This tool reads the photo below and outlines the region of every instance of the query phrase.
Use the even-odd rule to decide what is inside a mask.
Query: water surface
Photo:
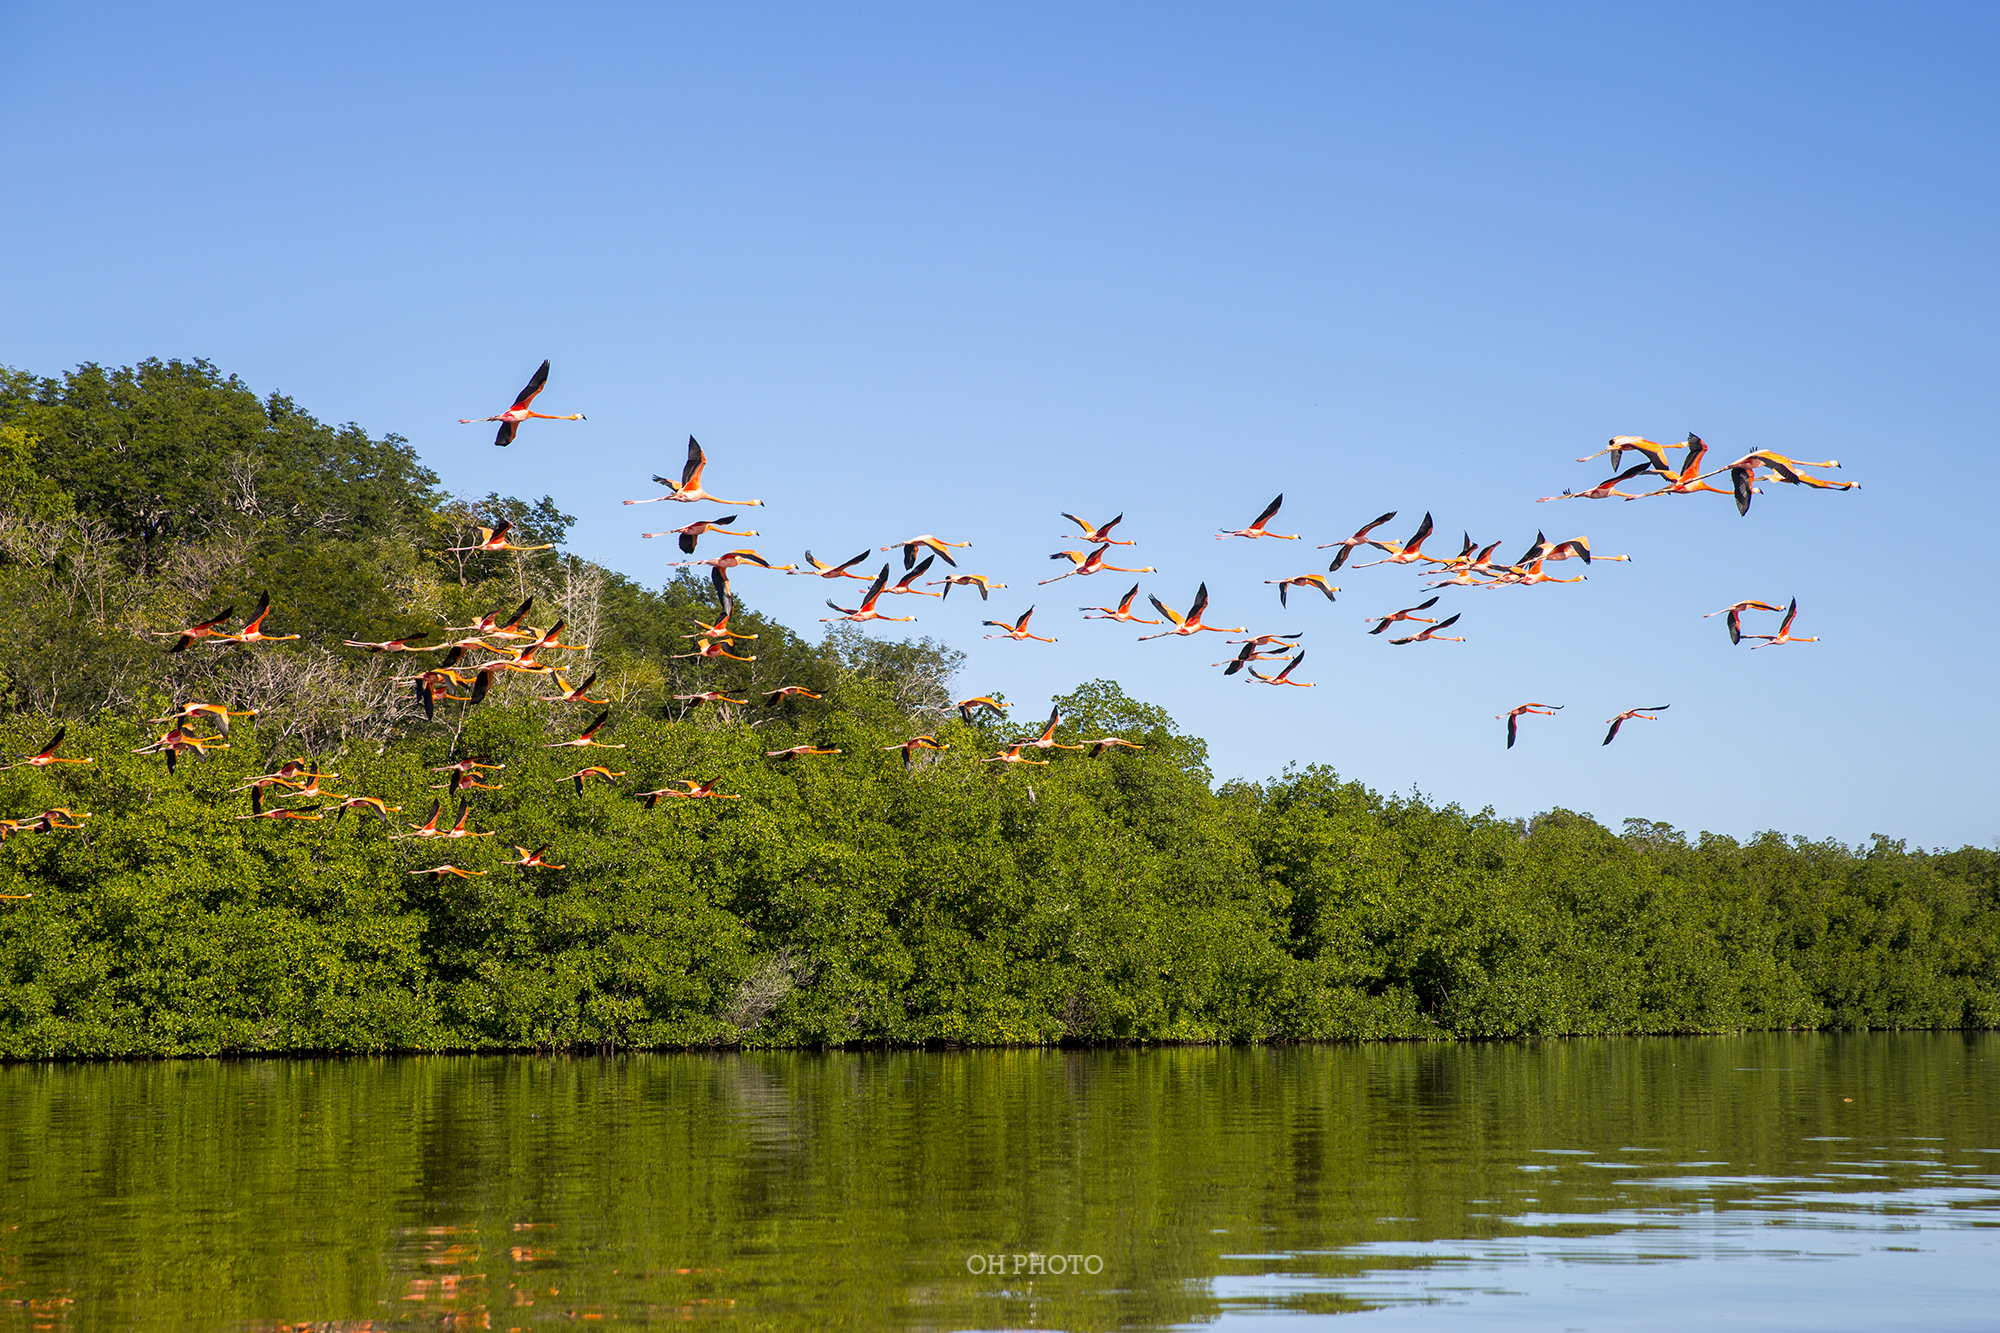
[[[619,1056],[610,1058],[450,1057],[0,1067],[0,1328],[542,1328],[589,1322],[715,1321],[742,1328],[1172,1328],[1300,1326],[1382,1331],[1413,1322],[1475,1328],[1994,1328],[2000,1307],[2000,1034],[1920,1033],[1239,1049]]]

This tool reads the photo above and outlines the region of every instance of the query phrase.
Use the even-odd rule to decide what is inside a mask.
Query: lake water
[[[1992,1329],[2000,1326],[2000,1034],[1927,1033],[1604,1039],[1533,1043],[1224,1049],[279,1060],[0,1067],[0,1329],[544,1328],[591,1322],[712,1321],[746,1329],[1256,1328],[1675,1329]]]

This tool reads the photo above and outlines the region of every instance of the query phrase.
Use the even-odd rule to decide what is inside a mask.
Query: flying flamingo
[[[411,832],[392,835],[394,840],[404,840],[410,838],[427,838],[441,836],[442,831],[437,826],[443,808],[441,801],[434,800],[433,807],[424,823],[410,825]]]
[[[783,749],[765,752],[765,757],[781,762],[792,761],[802,757],[832,755],[839,755],[843,751],[838,748],[821,748],[810,745],[803,744]]]
[[[928,556],[911,569],[897,583],[886,586],[884,590],[885,595],[906,594],[929,596],[942,599],[945,594],[927,592],[914,586],[915,582],[927,573],[936,556]]]
[[[1360,528],[1349,537],[1337,542],[1323,545],[1317,548],[1322,550],[1338,547],[1338,551],[1328,569],[1329,573],[1336,572],[1346,561],[1352,552],[1360,546],[1373,544],[1368,535],[1372,530],[1394,519],[1397,511],[1390,511]]]
[[[1601,744],[1608,745],[1617,735],[1624,722],[1631,719],[1646,720],[1660,720],[1650,715],[1665,710],[1669,705],[1643,707],[1626,710],[1612,719],[1607,719],[1610,728]]]
[[[403,638],[386,641],[343,641],[345,646],[363,649],[374,653],[389,652],[417,652],[432,651],[449,645],[418,645],[417,640],[429,637],[431,631],[428,630]]]
[[[1009,585],[992,581],[988,576],[965,574],[946,575],[942,580],[930,581],[934,584],[943,584],[944,590],[942,597],[947,598],[953,586],[969,586],[977,588],[983,601],[987,600],[992,590],[1005,588]]]
[[[87,764],[95,762],[90,758],[60,758],[55,754],[66,736],[66,725],[59,728],[40,751],[24,758],[16,763],[0,767],[0,772],[24,766],[41,768],[60,763],[77,764]]]
[[[898,750],[902,752],[903,765],[907,771],[912,765],[913,752],[918,749],[924,749],[936,751],[948,748],[948,744],[939,742],[930,733],[911,737],[903,742],[878,748],[885,750]]]
[[[1058,641],[1054,638],[1035,635],[1029,632],[1026,627],[1036,608],[1032,606],[1013,623],[989,621],[981,622],[986,626],[1002,629],[1002,635],[982,636],[987,639],[1005,638],[1016,641],[1033,640],[1053,644]]]
[[[549,696],[534,696],[531,701],[542,702],[560,702],[602,705],[608,703],[608,699],[595,699],[587,695],[598,676],[595,672],[579,686],[572,687],[559,670],[553,673],[557,693]]]
[[[1587,576],[1581,575],[1565,578],[1549,575],[1543,571],[1543,559],[1537,559],[1524,570],[1511,571],[1508,576],[1496,580],[1487,586],[1496,586],[1503,582],[1529,586],[1552,582],[1569,583],[1585,581]]]
[[[1611,455],[1613,468],[1622,466],[1623,455],[1628,451],[1638,453],[1649,460],[1650,465],[1662,472],[1669,470],[1665,454],[1667,446],[1642,437],[1625,435],[1612,437],[1605,448],[1585,457],[1573,460],[1578,463],[1590,461],[1607,453]]]
[[[1726,624],[1732,645],[1739,643],[1742,637],[1740,622],[1740,614],[1747,610],[1756,610],[1777,613],[1785,609],[1774,604],[1756,600],[1743,600],[1712,613],[1707,613],[1701,618],[1711,618],[1716,615],[1726,615]]]
[[[652,538],[669,536],[678,536],[678,546],[683,553],[694,554],[700,536],[712,533],[728,536],[744,537],[761,535],[757,530],[723,531],[726,525],[733,524],[738,516],[731,514],[712,520],[702,520],[679,528],[657,533],[641,533],[642,538]]]
[[[1136,545],[1135,541],[1115,539],[1109,535],[1125,516],[1121,513],[1108,523],[1098,526],[1072,513],[1062,512],[1061,516],[1068,519],[1084,531],[1082,540],[1087,544],[1120,545]]]
[[[553,544],[544,544],[524,546],[512,544],[508,539],[512,530],[512,522],[504,520],[491,528],[479,526],[480,539],[476,543],[467,546],[444,548],[450,552],[510,552],[525,553],[553,549]]]
[[[1049,556],[1051,560],[1069,559],[1074,567],[1063,574],[1039,581],[1038,586],[1049,584],[1073,576],[1086,576],[1101,572],[1158,572],[1152,567],[1127,568],[1110,565],[1104,561],[1109,548],[1108,543],[1086,554],[1080,551],[1062,551]]]
[[[669,562],[669,568],[708,566],[719,572],[729,570],[745,563],[771,570],[790,572],[795,566],[775,566],[753,549],[740,548],[728,551],[712,559]]]
[[[843,614],[833,618],[820,618],[823,624],[833,620],[843,620],[861,623],[873,620],[914,621],[915,616],[891,616],[876,610],[874,605],[884,593],[888,579],[889,567],[886,563],[871,584],[859,608],[844,608],[827,599],[827,606]]]
[[[804,554],[810,569],[794,569],[787,572],[826,578],[851,578],[866,582],[870,576],[849,572],[851,567],[869,558],[870,552],[866,550],[838,566],[829,565],[817,559],[808,549]]]
[[[668,500],[678,502],[691,502],[706,500],[727,506],[754,507],[764,505],[762,500],[727,500],[713,495],[702,488],[701,478],[706,462],[704,453],[695,438],[691,435],[688,442],[688,454],[680,482],[655,474],[652,480],[670,489],[668,494],[643,500],[626,500],[623,504],[632,505]]]
[[[1288,678],[1291,672],[1305,660],[1306,654],[1302,651],[1290,658],[1285,666],[1273,676],[1267,676],[1260,672],[1253,666],[1248,668],[1248,676],[1270,685],[1285,685],[1312,688],[1316,683],[1295,681]]]
[[[1135,584],[1122,598],[1116,608],[1106,607],[1083,607],[1078,609],[1085,611],[1101,611],[1103,615],[1085,615],[1084,620],[1095,619],[1147,625],[1159,625],[1161,621],[1144,619],[1131,614],[1130,607],[1137,594],[1139,585]]]
[[[1460,618],[1457,613],[1445,620],[1429,627],[1415,635],[1395,640],[1389,640],[1391,645],[1398,646],[1425,641],[1441,641],[1466,642],[1462,637],[1441,635],[1440,631],[1448,628]]]
[[[1651,498],[1657,496],[1702,493],[1731,494],[1728,490],[1708,485],[1699,469],[1709,446],[1698,436],[1690,432],[1684,443],[1685,454],[1682,465],[1677,471],[1669,468],[1662,462],[1656,464],[1655,471],[1667,484],[1660,489],[1635,498]]]
[[[167,650],[171,653],[182,652],[193,643],[206,639],[223,631],[221,627],[233,617],[233,605],[214,616],[181,629],[153,632],[156,636],[176,638],[176,642]]]
[[[1524,715],[1552,716],[1554,711],[1564,707],[1531,702],[1516,707],[1501,715],[1496,715],[1496,720],[1504,717],[1507,723],[1507,735],[1506,748],[1513,748],[1517,736],[1518,718]]]
[[[817,700],[824,697],[801,686],[787,685],[778,688],[766,694],[765,703],[767,707],[774,707],[787,697],[797,696]]]
[[[465,792],[473,790],[504,790],[504,784],[485,784],[479,781],[475,773],[467,770],[457,770],[452,773],[445,786],[429,788],[446,792],[447,798],[462,796]],[[306,795],[302,792],[295,795]]]
[[[479,636],[494,636],[508,638],[530,637],[522,631],[521,627],[533,605],[534,599],[529,597],[517,607],[512,616],[504,624],[500,621],[498,612],[483,614],[471,624],[462,627],[448,626],[445,630],[450,633],[465,632]]]
[[[1708,475],[1712,476],[1726,470],[1732,478],[1732,489],[1739,514],[1747,514],[1753,494],[1758,493],[1756,471],[1760,467],[1772,468],[1774,476],[1765,480],[1782,480],[1824,488],[1841,489],[1855,488],[1855,484],[1830,482],[1815,478],[1808,478],[1797,469],[1808,467],[1839,467],[1838,461],[1802,462],[1769,451],[1755,451]],[[1784,470],[1783,475],[1777,475],[1780,467]]]
[[[983,758],[978,762],[997,762],[1015,764],[1047,765],[1052,761],[1028,759],[1021,754],[1022,744],[1013,744],[994,756]]]
[[[1432,515],[1427,511],[1416,532],[1407,543],[1371,539],[1366,543],[1386,553],[1384,559],[1359,564],[1355,568],[1365,568],[1383,564],[1411,564],[1421,560],[1429,560],[1433,563],[1440,563],[1435,558],[1422,555],[1419,550],[1433,531]]]
[[[437,836],[448,839],[459,839],[489,837],[494,836],[492,831],[481,833],[471,831],[468,827],[470,808],[469,801],[461,800],[457,817],[455,823],[448,829],[438,832]]]
[[[1426,610],[1436,605],[1440,597],[1435,596],[1413,607],[1403,609],[1380,618],[1374,629],[1367,631],[1372,635],[1380,635],[1392,624],[1407,620],[1430,624],[1436,624],[1435,619],[1413,614],[1416,612]]]
[[[1226,676],[1233,675],[1252,663],[1285,657],[1298,646],[1293,641],[1301,638],[1302,634],[1282,635],[1260,635],[1248,640],[1227,642],[1241,642],[1243,646],[1234,659],[1229,660],[1223,673]],[[1210,666],[1224,666],[1224,662],[1214,662]],[[1259,651],[1269,646],[1273,651]]]
[[[1013,746],[1045,750],[1054,749],[1067,749],[1082,750],[1085,746],[1064,744],[1056,741],[1054,737],[1060,722],[1059,708],[1053,710],[1038,737],[1010,742]]]
[[[735,699],[723,691],[709,690],[690,694],[671,696],[678,701],[697,704],[709,702],[747,707],[748,699]]]
[[[916,562],[916,552],[921,548],[927,548],[945,560],[947,564],[956,567],[955,559],[951,556],[949,548],[970,548],[971,542],[950,542],[929,534],[925,534],[879,548],[883,553],[901,546],[903,554],[904,568],[909,570]]]
[[[1779,631],[1777,635],[1748,635],[1743,637],[1761,639],[1766,642],[1756,645],[1753,649],[1779,645],[1787,643],[1818,642],[1817,637],[1798,637],[1790,635],[1790,629],[1796,617],[1798,608],[1796,598],[1792,598]]]
[[[412,876],[434,876],[440,879],[446,875],[467,878],[487,875],[491,872],[483,870],[466,870],[447,863],[431,868],[406,872]]]
[[[1281,607],[1286,606],[1289,587],[1313,588],[1319,591],[1331,602],[1337,600],[1333,594],[1341,590],[1336,586],[1331,585],[1325,575],[1301,575],[1278,580],[1265,580],[1266,585],[1275,584],[1280,588]]]
[[[402,807],[388,807],[382,798],[363,796],[349,796],[341,801],[335,808],[333,817],[335,822],[339,822],[349,808],[371,811],[380,818],[385,827],[390,826],[389,813],[402,811]]]
[[[307,807],[272,807],[268,809],[259,808],[251,813],[233,816],[235,820],[258,819],[284,819],[317,821],[323,818],[317,806]]]
[[[1541,558],[1551,563],[1578,557],[1588,566],[1594,561],[1587,536],[1564,540],[1549,546]],[[1609,562],[1630,562],[1630,555],[1596,555],[1594,559]]]
[[[1645,493],[1626,493],[1616,489],[1618,484],[1653,470],[1651,463],[1642,463],[1625,470],[1583,491],[1565,491],[1558,495],[1541,497],[1535,502],[1539,503],[1565,499],[1586,499],[1597,500],[1615,497],[1626,499],[1643,498]]]
[[[1146,746],[1115,737],[1106,737],[1087,743],[1089,750],[1088,758],[1097,758],[1114,747],[1136,750],[1144,750]]]
[[[595,740],[595,735],[606,723],[609,717],[609,712],[607,708],[586,728],[575,738],[562,742],[546,744],[543,748],[627,748],[622,744],[608,744]]]
[[[964,722],[969,725],[973,722],[975,713],[982,709],[989,710],[998,718],[1005,720],[1005,711],[1012,705],[989,696],[979,696],[959,701],[955,704]]]
[[[731,645],[727,642],[703,638],[698,640],[695,650],[687,653],[670,655],[669,660],[677,660],[694,658],[711,659],[723,659],[747,663],[756,661],[756,655],[744,656],[731,653],[726,649]]]
[[[487,756],[475,756],[462,759],[446,765],[430,768],[430,772],[448,772],[463,773],[478,770],[501,770],[507,766],[503,763],[495,763]],[[338,776],[337,773],[319,776]]]
[[[216,634],[208,639],[210,646],[218,646],[296,640],[300,635],[269,635],[261,632],[261,623],[268,615],[270,608],[270,599],[267,591],[261,597],[255,614],[241,629],[232,634]]]
[[[1298,534],[1278,534],[1266,531],[1266,524],[1273,519],[1283,503],[1283,495],[1281,492],[1247,528],[1236,530],[1219,530],[1216,539],[1221,540],[1231,537],[1243,537],[1253,539],[1267,537],[1288,540],[1298,540]]]
[[[491,421],[500,423],[494,444],[503,447],[511,444],[515,438],[519,424],[529,419],[566,420],[586,420],[583,414],[553,416],[533,411],[530,405],[547,384],[550,362],[545,360],[508,410],[498,415],[477,419],[459,419],[460,424]]]
[[[1164,603],[1156,596],[1149,596],[1149,601],[1166,619],[1172,622],[1173,628],[1156,635],[1141,636],[1140,642],[1167,636],[1186,637],[1202,631],[1233,633],[1248,633],[1245,627],[1224,628],[1201,623],[1208,604],[1208,596],[1204,582],[1199,587],[1189,611],[1185,617]]]
[[[168,774],[174,774],[178,756],[183,751],[192,750],[197,758],[204,758],[209,749],[223,749],[231,748],[218,737],[202,737],[191,734],[182,727],[176,726],[152,744],[134,749],[131,753],[140,754],[164,753]]]
[[[702,638],[726,640],[755,640],[761,636],[754,633],[743,633],[730,630],[729,624],[734,612],[733,599],[725,597],[721,604],[722,614],[716,623],[710,624],[695,619],[693,623],[698,627],[699,633],[682,635],[683,638]]]
[[[590,777],[601,777],[608,782],[627,775],[621,771],[613,771],[601,766],[591,766],[580,769],[563,780],[572,783],[578,796],[583,793],[586,781]]]
[[[741,793],[727,794],[718,792],[713,789],[721,779],[717,778],[702,782],[691,779],[675,780],[681,791],[671,787],[637,794],[646,799],[646,808],[653,809],[662,798],[715,799],[741,799]]]
[[[544,868],[554,870],[565,869],[565,865],[549,862],[544,859],[550,845],[545,843],[532,850],[517,845],[513,848],[517,854],[517,860],[501,862],[501,866],[510,866],[526,868]]]

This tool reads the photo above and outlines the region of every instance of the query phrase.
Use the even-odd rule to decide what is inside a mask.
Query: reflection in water
[[[1469,1328],[1681,1327],[1695,1314],[1732,1327],[1986,1327],[2000,1220],[2000,1036],[1922,1033],[1244,1049],[626,1056],[607,1059],[461,1057],[0,1067],[0,1328],[538,1327],[587,1320],[721,1319],[767,1327],[1106,1328],[1223,1327],[1280,1317],[1359,1328],[1456,1321]]]

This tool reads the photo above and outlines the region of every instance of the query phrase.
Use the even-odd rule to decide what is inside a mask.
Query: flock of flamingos
[[[879,548],[901,552],[902,576],[891,583],[892,561],[869,576],[870,549],[836,565],[805,552],[805,566],[776,564],[749,547],[674,564],[708,567],[721,611],[715,623],[694,622],[694,649],[680,657],[755,661],[732,650],[757,636],[731,630],[730,570],[746,566],[794,575],[866,583],[856,607],[827,600],[834,622],[913,621],[879,609],[885,596],[948,597],[953,588],[976,588],[982,600],[1006,586],[984,575],[956,572],[925,580],[937,559],[957,571],[953,550],[971,546],[926,533]],[[501,672],[540,676],[553,691],[534,698],[550,704],[604,704],[588,696],[595,676],[574,687],[544,654],[589,647],[561,642],[562,621],[545,630],[526,624],[532,599],[503,621],[497,612],[444,630],[440,643],[420,643],[428,633],[382,642],[345,641],[348,647],[369,652],[443,653],[439,662],[404,679],[429,716],[441,700],[477,705]],[[1811,475],[1806,469],[1839,467],[1836,461],[1809,463],[1760,450],[1703,472],[1708,445],[1692,433],[1676,447],[1622,435],[1578,463],[1609,455],[1614,474],[1595,485],[1538,501],[1640,499],[1711,493],[1730,496],[1744,515],[1764,484],[1851,491],[1858,484]],[[1594,556],[1585,536],[1550,543],[1543,533],[1512,563],[1496,559],[1499,542],[1480,547],[1467,535],[1452,557],[1423,553],[1434,527],[1428,512],[1405,542],[1370,535],[1397,518],[1394,510],[1317,549],[1335,551],[1326,571],[1273,579],[1282,606],[1293,589],[1316,591],[1331,601],[1340,590],[1328,578],[1365,547],[1382,553],[1351,568],[1400,564],[1432,577],[1425,590],[1457,586],[1490,588],[1580,582],[1584,575],[1558,577],[1544,568],[1564,561],[1626,561],[1629,556]],[[1112,606],[1084,607],[1085,619],[1164,628],[1142,640],[1216,632],[1248,636],[1224,641],[1239,651],[1213,666],[1267,685],[1311,688],[1293,675],[1306,659],[1299,637],[1207,624],[1208,591],[1202,583],[1183,612],[1149,595],[1160,620],[1134,615],[1137,582]],[[400,810],[377,797],[325,791],[320,784],[339,776],[297,759],[238,788],[250,796],[249,820],[337,820],[351,809],[388,819]],[[479,779],[504,766],[478,755],[432,770],[449,775],[427,819],[393,836],[450,841],[494,836],[468,829],[472,792],[497,789]],[[180,755],[226,747],[231,719],[255,713],[191,700],[160,721],[171,729],[137,753],[161,753],[170,773]],[[1066,512],[1082,546],[1049,556],[1070,566],[1037,586],[1106,572],[1144,574],[1155,570],[1109,563],[1112,548],[1137,545],[1113,535],[1124,515],[1102,524]],[[266,593],[249,620],[233,632],[234,607],[170,632],[169,652],[296,639],[262,631],[271,604]],[[1791,634],[1798,610],[1795,598],[1788,607],[1748,599],[1720,609],[1732,644],[1751,638],[1759,648],[1818,640]],[[1061,718],[1053,711],[1038,735],[1012,741],[982,763],[1046,765],[1023,751],[1086,750],[1094,758],[1113,748],[1144,748],[1116,736],[1070,744],[1056,740]],[[691,436],[681,478],[653,477],[667,493],[627,505],[667,501],[750,508],[761,500],[727,500],[704,489],[705,454]],[[1426,600],[1373,619],[1372,636],[1401,623],[1426,627],[1388,642],[1397,646],[1466,640],[1443,633],[1460,619],[1426,616],[1440,598]],[[532,409],[550,374],[546,360],[506,412],[474,420],[500,423],[494,444],[507,447],[527,420],[584,420],[582,413],[556,417]],[[681,553],[694,558],[702,536],[740,539],[760,535],[726,514],[644,537],[675,537]],[[58,806],[27,818],[0,821],[0,843],[15,834],[80,828],[89,815]],[[650,809],[667,799],[739,799],[708,781],[684,777],[659,790],[637,793]],[[1268,530],[1284,503],[1281,493],[1247,527],[1219,530],[1217,539],[1302,539]],[[505,522],[454,553],[523,552],[550,548],[515,545]],[[1035,607],[1012,620],[984,620],[992,638],[1055,643],[1029,630]],[[59,729],[41,751],[1,769],[90,763],[58,754],[65,732]],[[547,748],[623,749],[596,737],[610,719],[606,709],[573,738]],[[1504,713],[1507,747],[1513,748],[1522,716],[1551,716],[1560,706],[1529,701]],[[956,704],[967,723],[983,712],[1004,719],[1006,702],[979,695]],[[1656,720],[1664,705],[1630,708],[1607,720],[1606,746],[1628,720]],[[892,745],[908,768],[916,751],[948,748],[928,732]],[[624,773],[589,764],[565,779],[580,793],[592,779],[615,783]],[[803,745],[765,753],[773,763],[840,754],[840,750]],[[1750,612],[1783,614],[1776,634],[1746,634],[1741,617]],[[523,848],[505,866],[558,869],[545,847]],[[688,706],[748,704],[712,690],[673,697]],[[436,877],[485,875],[446,863],[409,874]],[[821,697],[797,685],[782,685],[764,693],[772,705],[790,696]],[[446,801],[459,800],[455,823],[441,825]],[[1656,489],[1623,491],[1621,484],[1655,482]],[[1668,457],[1669,447],[1684,451],[1678,468]],[[1729,487],[1709,484],[1727,473]]]

